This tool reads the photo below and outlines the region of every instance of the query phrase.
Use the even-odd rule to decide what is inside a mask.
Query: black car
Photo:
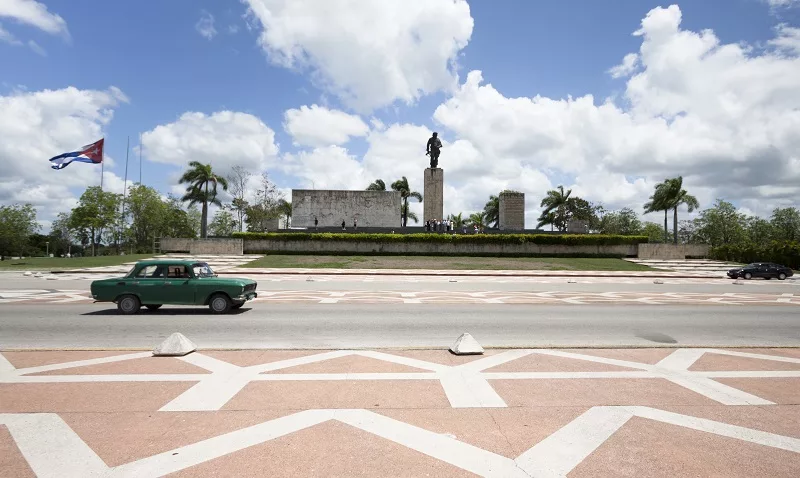
[[[793,275],[792,269],[778,264],[770,263],[753,263],[743,267],[732,269],[727,272],[728,277],[733,279],[742,278],[746,279],[759,278],[769,279],[776,278],[780,280],[784,280]]]

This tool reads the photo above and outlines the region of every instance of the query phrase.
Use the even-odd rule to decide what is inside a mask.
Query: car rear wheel
[[[787,277],[785,273],[781,273],[778,275],[778,279],[781,280],[785,280]]]
[[[158,310],[158,309],[162,307],[162,304],[150,304],[146,305],[146,308],[152,311]]]
[[[117,303],[118,307],[118,311],[122,314],[127,315],[132,315],[138,313],[141,307],[141,304],[137,296],[132,295],[125,295],[120,297]]]
[[[744,274],[744,279],[748,280],[752,279],[752,274],[748,272]]]
[[[223,314],[227,313],[231,310],[232,306],[231,299],[227,295],[223,294],[216,294],[212,296],[209,302],[209,307],[212,313],[219,314]]]

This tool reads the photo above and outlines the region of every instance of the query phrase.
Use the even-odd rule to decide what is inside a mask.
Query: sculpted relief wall
[[[395,191],[356,191],[334,190],[300,190],[294,189],[292,193],[292,226],[297,227],[314,227],[314,219],[317,218],[319,227],[340,227],[344,219],[347,229],[352,229],[356,219],[359,227],[401,227],[401,200],[400,193]]]

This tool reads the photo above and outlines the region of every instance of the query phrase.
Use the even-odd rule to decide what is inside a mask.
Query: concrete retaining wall
[[[511,256],[538,255],[591,255],[632,257],[637,255],[637,245],[601,246],[581,246],[518,244],[481,244],[417,242],[395,243],[333,241],[305,241],[259,240],[245,240],[244,253],[312,253],[412,255],[507,255]]]
[[[333,190],[300,190],[294,189],[292,193],[292,226],[313,228],[315,216],[318,221],[318,227],[337,227],[341,229],[341,224],[344,219],[347,229],[353,228],[356,219],[359,227],[401,227],[401,200],[400,193],[395,191],[355,191]]]
[[[661,260],[682,260],[688,258],[701,258],[708,257],[710,246],[706,245],[690,244],[640,244],[638,247],[638,258],[652,260],[652,259]]]
[[[160,250],[164,253],[186,253],[200,255],[242,255],[244,250],[243,239],[223,238],[195,239],[167,238],[160,239]]]

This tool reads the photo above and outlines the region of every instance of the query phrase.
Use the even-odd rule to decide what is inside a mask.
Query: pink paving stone
[[[0,477],[5,478],[29,478],[27,477],[35,478],[35,474],[28,464],[6,426],[0,425]]]
[[[544,407],[532,408],[492,408],[409,410],[404,409],[380,410],[379,414],[441,434],[446,434],[458,440],[509,458],[515,458],[545,438],[558,430],[586,411],[586,407],[574,408]]]
[[[776,356],[792,358],[800,358],[800,348],[736,348],[734,349],[724,349],[734,351]]]
[[[575,353],[607,358],[622,360],[652,365],[654,365],[674,352],[676,349],[664,348],[644,348],[642,349],[569,349],[564,351]]]
[[[711,353],[706,353],[687,370],[693,371],[800,371],[800,363],[781,362],[771,360],[723,355]]]
[[[486,372],[590,372],[621,371],[634,371],[640,369],[629,368],[577,359],[565,358],[534,353],[483,371]]]
[[[25,368],[63,363],[84,360],[124,355],[132,353],[136,353],[136,351],[5,351],[1,354],[16,368]]]
[[[51,375],[106,375],[129,374],[206,374],[211,372],[202,368],[172,357],[148,357],[108,363],[89,365],[78,367],[29,374],[30,376]]]
[[[157,410],[195,384],[194,382],[92,382],[90,383],[24,383],[0,384],[0,413],[43,412],[61,413],[66,412],[108,412],[131,411],[153,411]]]
[[[339,422],[329,421],[216,459],[167,476],[174,477],[221,477],[225,476],[248,477],[398,477],[470,477],[475,475],[411,449]]]
[[[326,351],[314,350],[234,350],[230,351],[212,350],[203,350],[202,354],[242,367],[265,364],[290,359],[318,354]]]
[[[791,378],[725,378],[713,379],[716,381],[744,391],[778,404],[787,404],[795,405],[800,404],[800,377],[795,377]]]
[[[230,432],[268,421],[293,413],[292,411],[263,411],[233,412],[155,412],[119,413],[73,413],[61,414],[62,419],[110,466],[116,466],[148,457]]]
[[[800,406],[794,405],[786,406],[782,405],[778,406],[772,405],[768,406],[725,406],[703,407],[665,406],[659,407],[660,409],[695,417],[707,419],[767,432],[791,437],[800,438]]]
[[[312,374],[335,373],[411,373],[428,372],[427,370],[421,369],[368,357],[354,355],[350,355],[307,364],[299,365],[283,369],[267,372],[271,374]]]
[[[389,354],[431,362],[436,364],[454,366],[472,362],[476,360],[503,352],[505,350],[489,349],[482,355],[466,355],[460,356],[452,354],[449,350],[390,350],[384,352]]]
[[[608,476],[623,477],[668,477],[685,476],[708,477],[740,477],[744,478],[761,477],[780,477],[795,478],[800,475],[800,454],[750,443],[732,438],[723,437],[678,426],[634,417],[567,475],[571,478]]]
[[[449,403],[438,380],[376,380],[374,381],[272,381],[252,382],[224,406],[224,410],[300,409],[362,408],[366,409],[383,408],[450,408]]]
[[[562,407],[614,405],[636,405],[657,407],[663,405],[713,405],[717,403],[701,395],[665,380],[666,379],[553,379],[489,380],[489,382],[509,406],[558,406]]]

